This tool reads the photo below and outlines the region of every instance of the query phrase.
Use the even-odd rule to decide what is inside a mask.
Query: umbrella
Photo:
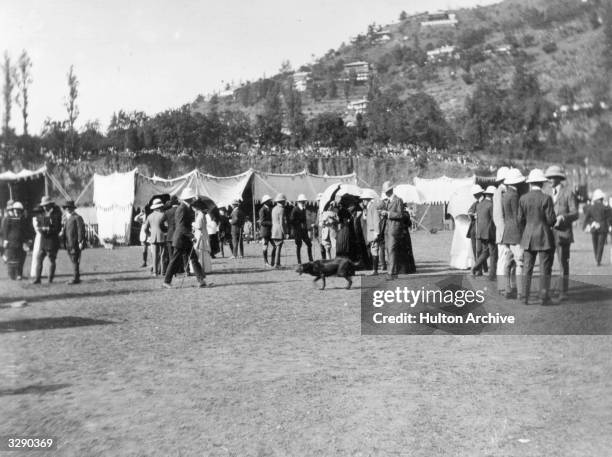
[[[198,196],[196,200],[192,203],[192,206],[199,209],[205,209],[209,211],[216,207],[215,203],[210,197],[206,196]]]
[[[361,188],[355,185],[351,184],[341,184],[336,196],[352,195],[353,196],[360,197],[362,192]]]
[[[394,187],[393,193],[403,200],[404,203],[420,204],[425,203],[426,199],[424,195],[414,186],[409,184],[401,184]]]
[[[451,215],[454,219],[461,215],[467,215],[470,207],[474,203],[475,199],[472,193],[472,185],[468,185],[462,187],[458,189],[450,196],[449,203],[447,209],[447,213]]]

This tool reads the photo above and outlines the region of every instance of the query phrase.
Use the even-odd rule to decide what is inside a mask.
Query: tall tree
[[[68,90],[68,98],[65,104],[68,116],[69,140],[70,152],[74,152],[75,128],[74,129],[75,122],[79,114],[79,110],[76,101],[78,97],[78,90],[79,82],[74,71],[74,67],[72,64],[67,75]]]
[[[10,57],[7,51],[5,51],[2,65],[3,85],[3,97],[4,109],[2,129],[2,133],[5,135],[9,132],[13,97],[12,96],[14,87],[15,73],[13,66],[12,67]]]
[[[16,102],[20,108],[23,121],[23,135],[28,136],[28,116],[29,94],[29,87],[32,82],[32,77],[31,73],[32,63],[30,58],[26,51],[23,49],[18,61],[15,76],[15,82],[18,90],[16,98]]]
[[[603,16],[604,28],[605,39],[604,56],[604,61],[608,69],[612,69],[612,3],[606,2]]]

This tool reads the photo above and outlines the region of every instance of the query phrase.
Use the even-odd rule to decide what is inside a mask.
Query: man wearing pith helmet
[[[547,179],[541,169],[532,169],[526,181],[530,186],[530,192],[520,197],[519,202],[518,216],[519,224],[522,229],[521,246],[523,250],[524,268],[522,297],[525,304],[529,304],[529,297],[534,266],[538,255],[540,262],[540,298],[543,305],[550,304],[549,290],[555,246],[552,228],[556,221],[554,210],[554,204],[551,197],[543,192],[542,188]]]
[[[579,217],[576,198],[573,192],[564,182],[566,178],[565,173],[559,165],[552,165],[546,170],[545,175],[551,183],[552,189],[552,196],[556,218],[556,222],[553,228],[553,232],[557,257],[560,267],[561,273],[561,277],[557,288],[559,292],[559,298],[562,300],[566,299],[569,283],[569,278],[570,268],[569,264],[570,254],[570,246],[574,242],[572,225]]]
[[[519,197],[518,186],[526,181],[519,169],[511,168],[508,172],[504,181],[506,189],[502,198],[502,209],[504,224],[504,228],[502,238],[502,242],[507,251],[504,262],[504,275],[506,280],[505,291],[505,298],[515,298],[522,299],[522,295],[521,278],[523,266],[523,251],[520,245],[521,237],[521,231],[518,216]]]
[[[276,245],[276,253],[274,261],[274,268],[281,269],[281,253],[284,239],[287,233],[285,211],[286,195],[279,193],[274,200],[275,205],[272,210],[272,232],[271,236]]]
[[[307,197],[303,194],[297,196],[297,203],[291,212],[290,221],[293,228],[296,247],[297,262],[301,265],[301,247],[303,242],[306,245],[308,258],[311,263],[313,261],[312,252],[312,244],[308,234],[308,230],[306,208]]]

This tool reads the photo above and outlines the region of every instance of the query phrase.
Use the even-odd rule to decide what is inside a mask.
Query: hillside
[[[265,80],[249,82],[213,97],[219,109],[242,110],[252,119],[263,110],[266,82],[272,81],[286,85],[292,82],[301,95],[303,113],[309,119],[323,112],[335,112],[350,121],[360,108],[348,109],[349,103],[365,99],[372,83],[384,90],[391,89],[402,98],[421,91],[433,96],[449,121],[458,118],[464,109],[466,97],[472,93],[475,81],[481,78],[496,79],[503,85],[509,82],[515,60],[520,57],[531,71],[535,73],[548,101],[558,108],[565,104],[598,102],[609,97],[608,77],[603,65],[604,34],[602,24],[602,2],[595,0],[506,0],[494,5],[443,12],[442,16],[429,13],[404,17],[396,23],[384,25],[370,24],[364,33],[331,50],[313,64],[300,67],[294,71],[285,71]],[[211,98],[200,96],[192,105],[192,110],[207,113],[211,108]],[[367,70],[357,69],[364,74],[351,73],[344,65],[353,62],[367,62]]]

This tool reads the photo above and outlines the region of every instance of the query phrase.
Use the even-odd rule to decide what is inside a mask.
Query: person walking
[[[245,220],[245,215],[240,206],[240,200],[234,200],[232,203],[233,208],[230,216],[231,234],[233,249],[231,258],[244,258],[243,235],[243,228]]]
[[[259,217],[258,221],[260,225],[260,233],[262,241],[262,253],[265,267],[272,267],[275,265],[276,245],[272,237],[272,204],[273,206],[272,198],[267,194],[262,197],[262,205],[259,211]],[[268,246],[272,246],[270,261],[268,257]]]
[[[612,224],[612,211],[609,206],[604,205],[605,194],[600,189],[596,189],[593,193],[592,198],[592,204],[586,210],[585,214],[584,227],[587,227],[591,234],[593,249],[596,265],[601,266],[604,247],[608,233]]]
[[[493,206],[492,197],[496,189],[494,186],[488,186],[483,193],[484,197],[478,204],[476,208],[476,236],[481,244],[482,249],[476,262],[471,271],[474,276],[481,270],[488,260],[490,261],[488,279],[493,282],[496,278],[497,266],[497,256],[496,231],[493,219]]]
[[[517,168],[511,168],[508,172],[504,181],[506,188],[502,200],[502,214],[504,223],[503,227],[502,242],[507,251],[503,261],[504,273],[506,283],[504,295],[506,299],[517,298],[522,301],[522,294],[521,279],[523,268],[523,251],[520,244],[521,240],[521,235],[520,224],[518,218],[519,194],[517,186],[525,181],[525,178]]]
[[[49,267],[48,282],[52,283],[55,277],[57,253],[59,249],[59,235],[62,229],[62,217],[61,210],[53,201],[49,196],[43,196],[40,203],[42,211],[39,217],[39,224],[41,231],[41,241],[40,250],[37,259],[37,265],[36,274],[32,284],[40,284],[41,280],[43,261],[46,256],[49,260]]]
[[[175,216],[176,210],[179,204],[177,196],[173,195],[169,200],[167,209],[164,211],[167,228],[166,235],[166,241],[165,246],[166,254],[162,260],[166,262],[162,264],[162,274],[166,273],[169,262],[169,260],[173,254],[173,250],[172,241],[174,233],[175,227]]]
[[[466,236],[471,242],[473,257],[473,266],[476,262],[481,252],[481,246],[476,235],[476,209],[484,191],[480,185],[474,184],[471,189],[471,192],[475,199],[475,200],[468,210],[468,215],[470,219],[470,222]],[[482,275],[483,269],[479,269],[476,273],[478,275]],[[487,274],[487,269],[483,271]],[[482,267],[486,267],[485,263]]]
[[[142,261],[141,268],[147,268],[147,262],[149,246],[148,238],[147,234],[145,230],[145,224],[147,216],[144,206],[134,218],[134,222],[139,223],[140,225],[139,240],[143,248],[142,253]]]
[[[33,278],[36,276],[37,260],[39,251],[40,253],[41,237],[41,229],[39,223],[39,218],[38,216],[42,213],[42,209],[38,206],[34,209],[34,214],[32,218],[32,224],[34,232],[34,239],[32,251],[32,259],[30,269],[30,277]]]
[[[63,208],[65,212],[64,224],[60,236],[65,242],[66,249],[69,257],[73,265],[73,278],[67,284],[80,284],[80,266],[81,254],[84,248],[85,242],[85,225],[83,219],[75,210],[76,209],[74,201],[69,200],[64,203]]]
[[[361,198],[364,205],[362,221],[363,227],[363,231],[365,238],[372,260],[372,275],[378,275],[379,271],[379,260],[380,230],[380,217],[378,207],[380,203],[377,193],[371,189],[364,189]]]
[[[148,215],[144,225],[145,232],[147,233],[152,252],[153,262],[151,273],[155,276],[162,274],[164,261],[161,259],[166,255],[165,251],[167,226],[167,220],[166,215],[163,211],[163,204],[161,200],[157,198],[152,201],[151,208],[152,212]]]
[[[497,170],[496,179],[496,188],[492,197],[493,209],[493,221],[495,225],[495,239],[497,254],[496,272],[498,293],[503,296],[505,292],[506,281],[504,281],[505,267],[509,253],[506,245],[502,243],[502,239],[504,231],[504,223],[502,203],[503,195],[506,190],[504,181],[509,171],[509,167],[503,166]]]
[[[195,243],[195,247],[200,263],[205,274],[211,273],[212,271],[211,250],[207,227],[205,212],[205,208],[195,207],[195,220],[193,224],[193,231]]]
[[[389,199],[384,203],[384,208],[380,213],[382,217],[386,219],[385,245],[388,255],[388,275],[389,279],[393,279],[397,278],[399,254],[401,247],[401,241],[403,234],[403,224],[405,224],[405,207],[402,199],[393,193],[394,187],[390,181],[383,182],[382,191]]]
[[[205,217],[206,219],[206,227],[209,238],[210,252],[211,259],[214,259],[219,252],[219,239],[218,235],[219,229],[218,218],[212,213],[217,210],[214,207],[212,210],[207,212]]]
[[[331,202],[329,207],[327,210],[323,210],[319,219],[320,229],[320,236],[322,259],[332,259],[335,254],[338,228],[339,224],[339,218],[338,213],[336,210],[335,202]]]
[[[26,221],[23,216],[24,208],[20,201],[14,201],[10,207],[10,211],[3,221],[2,226],[2,239],[3,255],[7,264],[8,275],[11,280],[22,280],[22,272],[20,271],[25,250],[24,246],[26,242]]]
[[[541,169],[532,169],[526,181],[530,186],[530,191],[519,198],[518,216],[519,224],[522,231],[521,246],[523,250],[524,262],[523,289],[522,298],[525,304],[529,304],[529,297],[534,266],[537,256],[539,256],[540,266],[540,297],[542,305],[550,304],[550,282],[555,249],[554,235],[552,229],[556,222],[556,217],[554,211],[554,204],[551,196],[544,193],[542,188],[547,179]]]
[[[309,237],[306,210],[306,203],[307,199],[304,194],[299,194],[297,198],[297,204],[293,209],[290,216],[290,220],[293,230],[296,249],[297,263],[301,264],[301,252],[302,242],[306,245],[309,263],[313,261],[312,250],[312,244]]]
[[[175,228],[172,241],[173,245],[173,254],[166,272],[162,287],[167,288],[172,288],[171,282],[181,265],[187,265],[191,262],[200,287],[206,287],[205,276],[194,249],[192,234],[192,224],[195,218],[191,204],[197,197],[196,193],[188,188],[184,188],[180,197],[181,202],[176,210],[175,217]]]
[[[284,239],[287,233],[286,220],[284,211],[285,211],[286,198],[284,194],[280,193],[274,199],[275,205],[272,210],[271,214],[272,222],[271,238],[276,246],[276,254],[273,264],[275,268],[280,269],[281,267],[281,253]]]
[[[566,178],[565,174],[559,165],[552,165],[546,170],[545,175],[551,183],[552,189],[552,196],[556,218],[556,222],[553,228],[553,234],[555,242],[556,256],[558,260],[561,272],[561,276],[557,288],[560,300],[565,300],[569,285],[570,263],[570,249],[571,245],[574,241],[573,232],[573,222],[579,219],[577,200],[573,192],[564,182]]]

